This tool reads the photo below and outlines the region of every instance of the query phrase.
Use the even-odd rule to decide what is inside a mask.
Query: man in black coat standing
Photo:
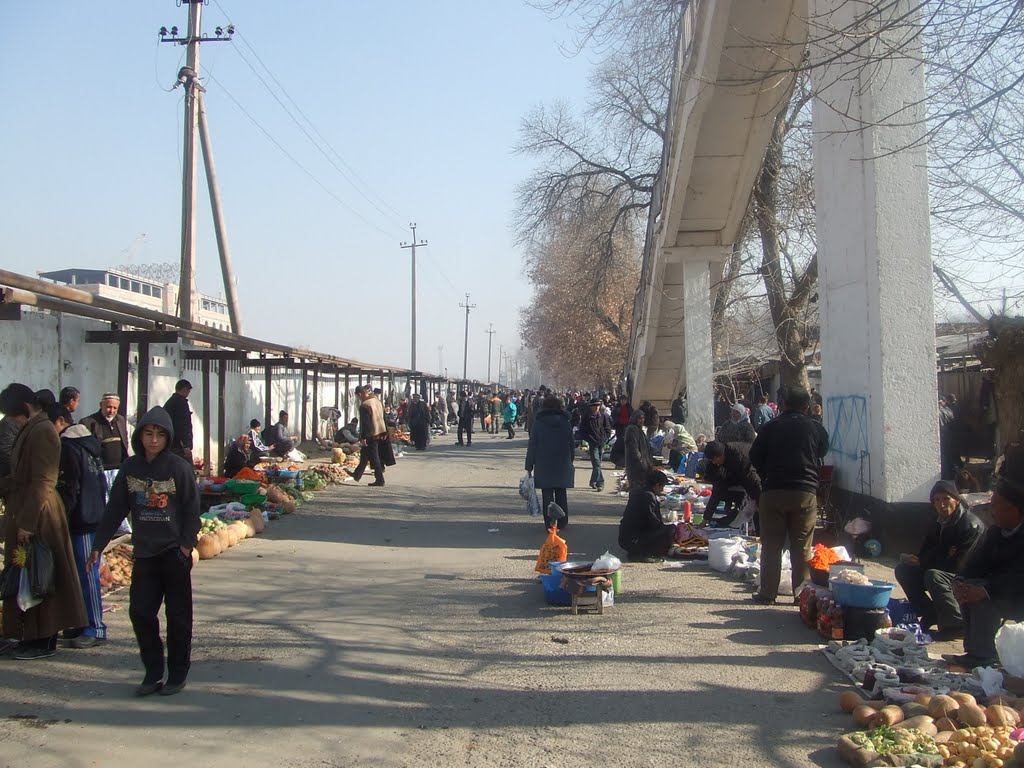
[[[171,418],[173,429],[173,440],[169,450],[173,453],[183,458],[191,464],[193,460],[192,454],[193,444],[192,412],[188,402],[188,398],[192,390],[192,384],[187,380],[182,379],[176,383],[174,392],[164,405],[164,409]]]
[[[808,577],[814,526],[816,520],[819,467],[829,449],[829,436],[823,426],[808,416],[811,400],[808,390],[798,385],[788,388],[785,399],[785,412],[765,425],[752,444],[749,453],[751,462],[762,479],[762,492],[759,503],[762,550],[761,587],[753,596],[754,602],[771,605],[776,600],[781,574],[782,552],[788,534],[789,539],[794,593]]]

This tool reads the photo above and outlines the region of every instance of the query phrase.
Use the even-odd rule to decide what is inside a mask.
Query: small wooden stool
[[[578,615],[580,609],[589,610],[594,610],[599,614],[603,614],[603,590],[599,589],[595,592],[591,592],[580,594],[572,594],[571,615]]]

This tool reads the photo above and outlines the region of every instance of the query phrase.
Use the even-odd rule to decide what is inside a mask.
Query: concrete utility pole
[[[180,69],[175,87],[182,85],[185,91],[185,103],[182,187],[182,226],[180,280],[178,300],[178,317],[191,323],[195,284],[195,235],[194,222],[196,202],[195,178],[197,162],[196,149],[196,137],[199,127],[199,92],[203,89],[199,83],[199,47],[201,42],[230,40],[234,32],[233,24],[226,28],[216,27],[217,37],[201,37],[201,14],[205,0],[180,0],[189,4],[188,35],[183,38],[178,37],[178,26],[162,27],[159,32],[161,42],[187,46],[186,65]],[[233,276],[224,274],[225,285],[233,281]],[[239,329],[233,325],[236,318],[232,318],[233,332],[239,333]]]
[[[467,372],[468,370],[468,327],[470,310],[478,306],[474,304],[470,304],[470,293],[465,293],[466,301],[463,305],[461,302],[459,306],[465,309],[465,325],[464,348],[464,360],[463,379],[468,380]]]
[[[502,345],[499,345],[499,352],[498,369],[497,378],[499,386],[501,385],[502,366],[503,360]]]
[[[417,370],[416,361],[416,250],[417,246],[426,246],[428,241],[422,240],[417,242],[416,237],[416,224],[412,222],[409,226],[412,231],[412,240],[409,244],[401,242],[399,247],[411,249],[411,367],[412,372]]]
[[[491,370],[492,346],[493,336],[496,332],[493,328],[493,323],[489,323],[490,327],[485,333],[489,335],[488,346],[487,373],[487,381],[489,385],[491,382]]]

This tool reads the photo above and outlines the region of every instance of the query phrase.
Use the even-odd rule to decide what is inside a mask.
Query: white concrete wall
[[[894,129],[876,124],[908,104],[924,103],[923,71],[909,61],[888,62],[858,71],[860,57],[855,61],[841,60],[818,71],[815,76],[823,91],[814,104],[815,174],[822,330],[822,388],[825,399],[825,423],[833,440],[829,460],[837,465],[837,482],[845,488],[889,502],[924,500],[938,470],[935,346],[925,147],[903,149],[919,138],[924,123]],[[812,12],[828,17],[830,27],[847,28],[862,6],[836,0],[812,0]],[[923,119],[923,109],[900,113],[899,121],[912,123],[915,117]],[[824,58],[828,52],[813,46],[811,58]],[[906,12],[911,4],[902,1],[894,12]]]

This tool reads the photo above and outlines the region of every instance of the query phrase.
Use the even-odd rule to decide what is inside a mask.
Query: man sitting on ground
[[[712,484],[712,494],[706,505],[703,525],[710,524],[719,502],[725,502],[725,515],[715,523],[720,527],[729,527],[737,517],[745,497],[749,496],[756,504],[761,494],[761,482],[750,461],[749,454],[750,446],[745,443],[724,443],[714,440],[704,446],[705,468],[705,481]],[[756,515],[754,521],[755,529],[759,528]],[[743,490],[732,490],[741,486]]]
[[[270,450],[273,455],[284,457],[288,456],[295,448],[296,443],[295,438],[297,437],[290,434],[288,428],[289,416],[287,412],[283,410],[279,412],[279,422],[271,426],[268,431],[267,437],[267,441],[270,445]]]
[[[249,435],[251,450],[260,457],[264,457],[270,455],[270,450],[263,442],[261,436],[261,422],[257,419],[250,420],[250,428],[247,434]]]
[[[353,453],[358,451],[360,447],[360,440],[358,436],[358,418],[353,418],[334,435],[334,442],[337,447],[341,448],[347,453]]]
[[[997,658],[995,635],[1004,620],[1011,619],[1019,621],[1024,619],[1024,456],[1018,450],[1016,456],[1007,456],[1007,469],[993,493],[991,504],[992,525],[984,534],[969,556],[960,576],[952,582],[953,595],[959,603],[964,622],[964,655],[943,655],[948,662],[967,668],[991,665]]]
[[[930,496],[937,519],[923,540],[917,555],[902,554],[894,576],[903,588],[922,626],[926,630],[937,623],[940,630],[932,635],[934,639],[942,641],[963,636],[963,620],[959,606],[952,592],[953,580],[966,562],[984,527],[980,520],[968,511],[954,485],[947,481],[940,481],[932,488]]]

